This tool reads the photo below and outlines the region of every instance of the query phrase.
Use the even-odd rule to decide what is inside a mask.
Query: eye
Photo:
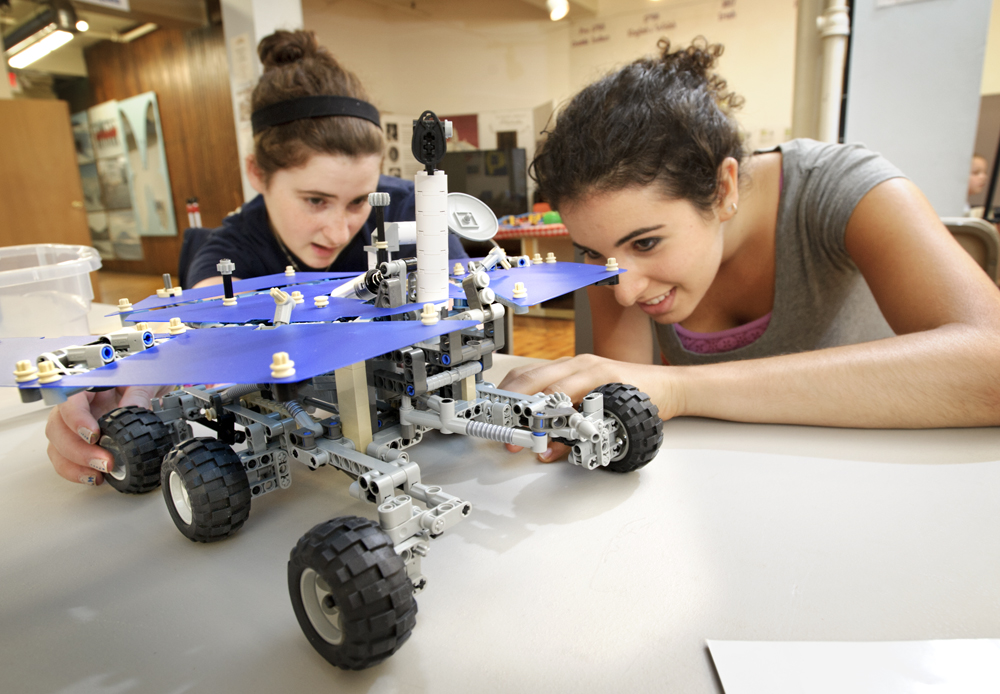
[[[635,240],[633,243],[633,248],[638,252],[642,253],[651,251],[658,245],[661,239],[658,237],[645,237]]]
[[[367,195],[363,196],[356,198],[349,203],[350,206],[355,207],[360,206],[367,202]]]
[[[320,207],[324,205],[326,201],[326,199],[322,197],[307,197],[305,199],[308,204],[313,207]]]
[[[593,261],[598,261],[602,258],[601,254],[591,250],[587,249],[581,249],[583,255],[585,259]]]

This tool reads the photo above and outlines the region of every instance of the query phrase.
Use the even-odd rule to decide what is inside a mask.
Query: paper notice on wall
[[[253,41],[248,33],[244,33],[230,38],[230,74],[233,84],[242,86],[256,81],[256,73]]]
[[[707,641],[725,694],[883,694],[890,691],[896,694],[994,694],[1000,691],[1000,639],[958,639],[942,640],[887,642],[805,642]]]

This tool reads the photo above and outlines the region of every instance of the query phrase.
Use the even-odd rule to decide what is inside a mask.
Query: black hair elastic
[[[372,104],[355,98],[340,96],[321,96],[302,97],[272,104],[253,112],[251,119],[253,133],[257,134],[270,127],[308,118],[332,116],[347,116],[361,118],[369,121],[381,128],[379,112]]]

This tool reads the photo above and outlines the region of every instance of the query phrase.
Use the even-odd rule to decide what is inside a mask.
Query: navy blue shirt
[[[187,286],[193,286],[204,279],[217,276],[216,266],[221,258],[229,258],[235,265],[234,277],[245,279],[284,272],[288,261],[270,228],[263,197],[260,195],[242,206],[239,211],[226,217],[221,227],[214,230],[195,255],[187,274]],[[376,191],[389,193],[392,199],[385,211],[385,222],[410,221],[415,220],[415,195],[413,182],[382,175]],[[372,232],[375,228],[375,214],[374,209],[361,229],[343,249],[329,268],[329,272],[364,271],[368,269],[368,261],[364,246],[370,245]],[[457,236],[449,233],[449,258],[468,258]],[[400,246],[399,257],[414,257],[416,253],[415,245]],[[311,268],[289,251],[301,271],[323,271],[327,268]]]

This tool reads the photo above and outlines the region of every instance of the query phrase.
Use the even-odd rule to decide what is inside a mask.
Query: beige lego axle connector
[[[63,376],[57,372],[54,364],[51,361],[43,360],[38,363],[39,381],[42,384],[47,384],[59,381]]]
[[[615,257],[608,257],[606,264],[606,271],[618,271],[619,267]]]
[[[274,354],[271,366],[271,377],[281,379],[290,377],[295,374],[294,361],[290,360],[288,352],[279,352]]]
[[[133,306],[126,297],[119,300],[118,306],[119,312],[130,311],[133,307]]]
[[[321,294],[314,298],[314,304],[316,308],[326,308],[329,304],[329,296],[325,294]]]
[[[522,299],[527,297],[527,292],[524,283],[520,282],[516,282],[513,288],[513,298]]]
[[[421,315],[421,320],[422,324],[427,326],[437,324],[439,321],[439,315],[433,303],[425,303]]]
[[[23,383],[36,380],[39,375],[38,369],[28,360],[21,360],[16,363],[16,367],[13,373],[17,383]]]
[[[170,318],[169,325],[169,334],[173,336],[179,335],[185,333],[188,327],[182,323],[179,317]]]

